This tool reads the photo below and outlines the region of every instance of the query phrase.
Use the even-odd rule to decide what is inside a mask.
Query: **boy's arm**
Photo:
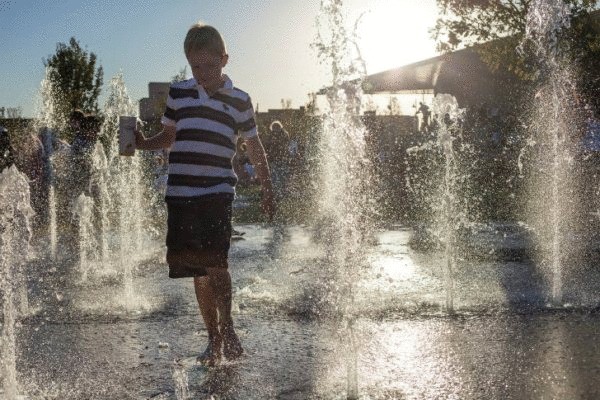
[[[169,126],[165,125],[162,131],[154,136],[150,138],[145,138],[142,132],[136,129],[135,134],[136,148],[142,150],[156,150],[170,147],[174,143],[176,136],[176,126]]]
[[[262,187],[263,194],[262,203],[263,212],[272,220],[275,212],[275,207],[271,180],[269,168],[265,152],[261,142],[258,136],[254,136],[245,140],[247,154],[252,164],[254,165],[256,174]]]

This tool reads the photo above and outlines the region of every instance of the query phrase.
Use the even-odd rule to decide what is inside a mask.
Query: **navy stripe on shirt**
[[[183,129],[176,132],[176,141],[199,141],[221,146],[226,147],[232,150],[236,150],[236,145],[227,137],[221,134],[214,132],[206,130],[200,129]]]
[[[249,110],[253,106],[250,99],[248,96],[247,100],[243,100],[239,98],[229,96],[223,93],[217,92],[212,97],[212,99],[220,101],[225,104],[234,108],[239,112],[244,112]]]
[[[169,119],[174,121],[176,118],[176,111],[173,109],[167,106],[165,111],[164,116]]]
[[[197,165],[204,166],[202,165],[225,168],[229,169],[232,168],[232,160],[229,158],[221,157],[209,154],[193,152],[171,152],[169,155],[169,164],[186,164]]]
[[[237,180],[235,177],[221,177],[199,176],[187,175],[173,174],[168,175],[168,185],[179,186],[198,187],[205,188],[225,183],[235,187]]]
[[[195,88],[192,89],[174,88],[172,86],[169,92],[169,96],[173,99],[177,99],[188,98],[198,99],[199,98],[199,94],[197,89]]]

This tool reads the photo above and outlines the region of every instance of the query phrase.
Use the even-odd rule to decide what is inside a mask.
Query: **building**
[[[139,101],[139,116],[142,121],[153,121],[160,118],[164,112],[165,107],[169,91],[170,83],[168,82],[150,82],[148,85],[148,89],[149,97],[143,98]]]
[[[477,51],[471,47],[463,49],[408,65],[367,76],[364,85],[365,93],[376,94],[388,94],[407,98],[414,103],[416,101],[415,96],[421,97],[427,105],[436,94],[445,93],[453,95],[461,108],[488,106],[492,107],[501,108],[506,100],[506,95],[503,90],[509,77],[493,72],[481,58]]]
[[[474,48],[468,48],[366,76],[363,81],[363,89],[361,113],[371,115],[384,115],[415,116],[420,103],[431,105],[434,97],[441,92],[453,95],[461,108],[486,105],[493,107],[500,107],[499,100],[505,97],[502,91],[506,86],[506,79],[512,79],[492,71]],[[326,111],[323,100],[326,89],[322,89],[318,94],[322,97],[317,104],[317,108],[322,111]]]

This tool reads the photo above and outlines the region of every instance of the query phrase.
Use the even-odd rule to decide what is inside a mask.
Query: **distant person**
[[[43,189],[44,177],[44,161],[45,157],[43,145],[37,134],[32,127],[28,127],[19,135],[14,135],[11,140],[11,145],[13,152],[13,161],[18,170],[27,176],[29,183],[31,205],[35,212],[33,220],[33,226],[37,230],[45,219],[46,207],[44,202],[45,198],[45,194]]]
[[[14,164],[14,157],[8,130],[2,126],[0,126],[0,172]]]
[[[93,169],[92,160],[94,148],[97,141],[100,124],[99,119],[93,115],[86,115],[78,116],[79,112],[75,111],[72,117],[72,125],[75,130],[74,138],[71,144],[70,174],[73,194],[76,198],[82,193],[88,196],[91,196],[90,187]]]
[[[450,127],[453,123],[454,122],[451,117],[449,113],[445,113],[443,119],[444,124],[446,127]]]
[[[255,169],[253,165],[247,156],[244,159],[243,166],[245,173],[248,178],[250,183],[254,183],[256,179],[256,174]]]
[[[197,300],[208,334],[208,345],[197,361],[211,367],[221,360],[221,351],[226,358],[235,359],[243,354],[243,348],[234,328],[231,315],[232,299],[231,277],[228,268],[228,252],[232,234],[231,216],[236,180],[232,165],[236,149],[237,132],[244,139],[249,157],[255,166],[263,191],[262,209],[272,219],[274,204],[269,169],[263,147],[257,133],[254,111],[249,95],[234,86],[229,77],[222,72],[228,61],[225,44],[219,32],[213,27],[198,23],[188,30],[184,43],[185,54],[194,78],[171,84],[165,112],[162,118],[164,130],[147,140],[140,131],[136,130],[136,146],[140,149],[152,150],[171,147],[166,195],[167,211],[167,260],[170,278],[193,277]]]
[[[421,114],[421,121],[419,129],[420,132],[425,132],[425,133],[429,132],[431,113],[430,109],[427,105],[420,101],[419,106],[415,115]]]
[[[75,201],[82,192],[89,196],[89,180],[85,179],[91,169],[91,162],[88,169],[84,164],[85,154],[83,139],[84,134],[82,130],[86,116],[81,110],[75,109],[69,114],[68,128],[74,137],[70,145],[56,136],[51,144],[53,148],[51,163],[52,167],[56,216],[58,236],[58,245],[61,250],[60,253],[68,262],[76,259],[79,250],[78,243],[78,222],[73,212]]]
[[[277,120],[272,122],[269,128],[270,135],[268,151],[275,194],[278,202],[286,198],[289,193],[290,185],[294,167],[297,165],[299,157],[299,149],[297,141],[291,138],[289,132],[285,130],[281,122]]]
[[[600,121],[595,116],[591,108],[587,105],[583,107],[584,112],[583,125],[583,132],[582,149],[588,156],[592,154],[600,154]]]
[[[252,183],[252,178],[247,172],[245,165],[249,159],[246,153],[246,146],[242,139],[238,139],[236,147],[236,153],[232,161],[233,168],[238,180],[238,184],[242,185],[246,185]]]

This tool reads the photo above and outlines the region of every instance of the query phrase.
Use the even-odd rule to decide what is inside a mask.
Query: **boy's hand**
[[[273,192],[271,188],[263,188],[262,192],[262,196],[261,207],[262,211],[268,218],[269,222],[272,222],[274,217],[275,211],[275,204],[274,199]]]

